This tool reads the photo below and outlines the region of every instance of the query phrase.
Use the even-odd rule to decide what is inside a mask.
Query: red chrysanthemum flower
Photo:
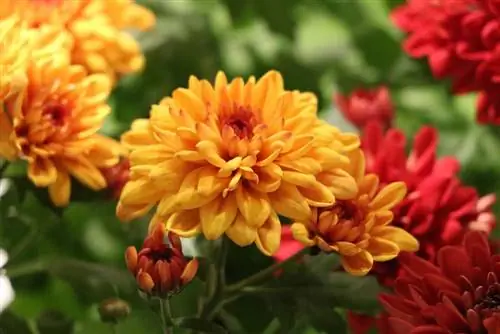
[[[435,77],[439,78],[448,77],[453,81],[453,91],[458,94],[475,91],[479,92],[477,120],[483,123],[500,123],[500,99],[497,93],[500,87],[499,65],[500,59],[500,53],[496,50],[496,46],[500,40],[500,4],[495,0],[443,0],[439,1],[423,0],[408,0],[405,4],[395,9],[392,15],[393,20],[400,29],[408,33],[408,37],[404,43],[404,49],[410,56],[418,58],[426,57]]]
[[[490,233],[496,223],[491,208],[495,201],[494,193],[480,198],[475,188],[464,186],[456,176],[460,168],[458,161],[452,157],[437,158],[436,153],[438,141],[437,131],[430,127],[424,127],[416,134],[410,154],[406,154],[406,138],[403,132],[397,129],[391,129],[384,133],[382,126],[374,121],[365,128],[362,138],[362,146],[366,158],[368,171],[380,176],[381,185],[397,181],[404,181],[409,189],[406,199],[394,210],[395,216],[392,224],[404,228],[420,241],[420,249],[415,255],[431,262],[435,261],[438,250],[447,245],[460,245],[466,232],[472,230]],[[386,286],[393,286],[396,278],[401,275],[403,270],[398,259],[376,264],[373,271],[380,283]],[[368,321],[366,316],[351,314],[348,319],[351,328],[355,334],[367,333],[367,329],[375,325],[381,333],[390,333],[385,328],[384,316]]]
[[[392,332],[396,334],[415,334],[419,333],[440,334],[459,333],[482,334],[497,334],[500,327],[500,256],[491,254],[486,234],[477,231],[467,232],[462,246],[445,246],[439,252],[437,258],[437,266],[412,254],[404,254],[400,260],[404,266],[406,275],[397,279],[395,295],[383,294],[380,299],[389,316],[389,324]]]
[[[394,108],[390,96],[388,88],[384,86],[381,86],[373,89],[358,89],[354,91],[348,97],[337,93],[334,97],[334,101],[344,116],[358,128],[363,128],[370,120],[376,120],[390,127],[393,118]]]

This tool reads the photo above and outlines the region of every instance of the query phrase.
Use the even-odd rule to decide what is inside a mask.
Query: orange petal
[[[406,194],[406,187],[405,183],[401,182],[393,182],[382,189],[370,203],[370,208],[373,210],[388,210],[399,204]]]
[[[401,251],[416,252],[419,248],[419,243],[416,238],[406,231],[400,228],[392,226],[375,226],[370,233],[374,237],[378,237],[390,241],[398,246]]]
[[[51,159],[47,159],[40,157],[36,157],[33,162],[30,163],[28,167],[28,176],[33,183],[38,187],[46,187],[55,182],[57,178],[58,173],[54,163]]]
[[[301,221],[308,220],[311,214],[311,210],[307,201],[304,196],[300,193],[295,185],[283,182],[277,191],[268,194],[273,209],[281,215],[291,219]]]
[[[265,255],[270,256],[276,252],[279,249],[281,236],[281,224],[279,219],[277,215],[273,213],[269,217],[265,224],[259,228],[256,240],[256,244],[260,251]]]
[[[247,246],[251,244],[256,241],[257,235],[257,228],[249,225],[241,214],[238,214],[233,224],[227,229],[226,234],[234,243],[241,247]]]
[[[230,194],[227,198],[218,197],[211,202],[203,206],[199,209],[200,215],[201,225],[203,233],[208,240],[214,240],[219,238],[231,225],[235,220],[237,212],[236,196],[234,194]]]
[[[366,249],[373,257],[374,261],[382,262],[391,260],[397,257],[400,251],[398,245],[392,242],[382,238],[378,237],[372,237],[369,239],[369,243]]]
[[[245,220],[247,224],[253,227],[259,227],[263,225],[268,218],[271,213],[271,205],[268,199],[266,194],[259,193],[250,189],[245,189],[241,186],[236,189],[236,200],[238,207],[239,211]]]
[[[69,203],[71,188],[71,181],[68,173],[64,171],[58,171],[57,178],[55,182],[48,186],[49,195],[52,201],[56,206],[61,207],[67,206]]]
[[[167,230],[173,232],[182,237],[191,237],[195,236],[199,233],[201,228],[200,223],[200,215],[199,210],[183,210],[185,211],[176,212],[166,219],[165,225]]]
[[[373,257],[367,251],[363,251],[351,257],[346,256],[342,256],[341,262],[343,267],[346,271],[354,276],[365,276],[372,269],[373,265]]]
[[[294,239],[300,242],[304,245],[310,247],[314,246],[315,244],[314,240],[309,237],[309,231],[304,224],[300,223],[294,223],[291,225],[291,229]]]

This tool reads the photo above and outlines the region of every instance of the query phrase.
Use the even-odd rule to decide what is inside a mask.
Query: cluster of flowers
[[[454,93],[459,94],[471,92],[479,92],[477,104],[477,118],[478,122],[500,124],[500,99],[497,92],[500,88],[500,78],[498,69],[500,62],[500,55],[497,45],[500,39],[500,4],[494,0],[409,0],[392,13],[393,22],[403,31],[409,34],[404,44],[404,48],[409,55],[417,58],[426,57],[431,68],[433,75],[438,78],[445,77],[451,79]]]
[[[357,90],[350,96],[336,96],[335,101],[344,116],[361,130],[361,146],[366,157],[368,171],[378,175],[381,185],[402,180],[407,186],[408,194],[394,209],[393,225],[404,229],[418,239],[421,248],[414,254],[403,253],[394,260],[376,264],[370,274],[374,274],[382,285],[396,291],[396,296],[381,297],[387,312],[374,319],[367,316],[350,313],[349,318],[352,331],[357,334],[367,333],[372,326],[376,325],[380,333],[417,333],[482,332],[492,327],[491,312],[496,306],[488,304],[489,298],[498,298],[497,283],[490,272],[494,273],[496,257],[490,257],[490,247],[485,238],[495,226],[495,218],[491,210],[496,198],[493,194],[481,197],[474,188],[463,185],[458,176],[460,164],[454,157],[437,157],[436,151],[438,142],[437,130],[428,126],[421,128],[415,136],[410,152],[406,154],[406,138],[402,131],[391,126],[394,109],[386,86],[370,90]],[[288,238],[286,244],[278,253],[278,261],[288,257],[301,247]],[[479,266],[482,276],[471,278],[472,273],[478,269],[463,269],[468,265],[472,268]],[[461,282],[462,269],[469,284],[461,286]],[[465,239],[465,251],[472,260],[469,264],[461,246]],[[460,294],[471,295],[471,300],[463,300]],[[449,283],[438,276],[441,269]],[[450,290],[455,294],[451,297],[445,293]],[[429,278],[427,273],[438,275]],[[475,247],[482,249],[472,252]],[[460,269],[449,268],[457,265]]]

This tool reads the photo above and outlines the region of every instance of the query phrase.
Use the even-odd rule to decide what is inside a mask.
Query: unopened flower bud
[[[182,254],[182,246],[179,237],[173,233],[168,233],[168,239],[169,243],[165,243],[166,232],[163,224],[159,223],[145,240],[142,248],[138,253],[135,247],[128,247],[125,253],[126,264],[129,270],[134,276],[137,282],[139,289],[150,296],[156,296],[164,298],[172,294],[178,293],[181,289],[193,279],[196,274],[198,267],[198,261],[195,259],[189,260]]]
[[[101,302],[98,309],[102,322],[116,323],[125,318],[130,314],[130,307],[128,303],[120,299],[116,298],[110,298]]]

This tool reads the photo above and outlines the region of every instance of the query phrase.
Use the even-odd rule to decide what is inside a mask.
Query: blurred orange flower
[[[137,42],[126,30],[133,29],[145,30],[151,28],[155,23],[155,17],[152,12],[130,0],[34,0],[30,1],[22,0],[1,0],[0,5],[0,18],[4,18],[15,13],[28,23],[31,28],[40,28],[48,25],[67,30],[75,41],[72,50],[72,63],[85,66],[90,73],[103,73],[108,75],[111,80],[115,80],[117,75],[127,74],[141,70],[144,64],[144,57]]]
[[[28,177],[37,187],[48,187],[50,197],[56,206],[65,206],[69,203],[71,185],[70,174],[90,188],[97,190],[106,187],[106,181],[98,168],[111,166],[118,162],[118,155],[122,152],[120,144],[97,133],[111,109],[106,102],[111,86],[107,76],[97,74],[88,76],[84,68],[77,65],[70,65],[69,54],[64,48],[59,50],[54,48],[51,57],[35,57],[31,59],[27,72],[28,84],[22,94],[22,99],[8,99],[4,101],[6,110],[0,114],[0,129],[8,135],[0,148],[0,155],[11,160],[22,158],[28,162]]]

